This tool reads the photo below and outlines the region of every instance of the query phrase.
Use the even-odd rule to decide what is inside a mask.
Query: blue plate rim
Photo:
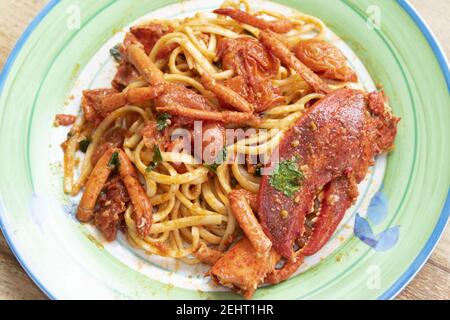
[[[450,216],[450,188],[438,221],[430,237],[427,241],[425,245],[408,268],[390,288],[377,299],[381,300],[394,299],[423,267],[439,241],[448,223]],[[397,0],[397,2],[408,14],[422,32],[433,51],[438,61],[447,84],[447,88],[450,90],[450,72],[449,63],[439,43],[427,24],[421,16],[407,0]],[[7,78],[15,61],[26,42],[36,28],[55,6],[59,4],[62,0],[51,0],[39,13],[32,21],[19,39],[7,60],[0,74],[0,95],[2,92]],[[50,299],[55,300],[57,299],[39,280],[32,272],[30,267],[26,263],[13,243],[11,237],[7,231],[2,219],[3,212],[1,202],[0,205],[0,228],[5,238],[8,245],[21,266],[33,281]]]

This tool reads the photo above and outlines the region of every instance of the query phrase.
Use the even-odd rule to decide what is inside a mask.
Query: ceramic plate
[[[231,299],[239,297],[221,288],[213,286],[203,277],[204,267],[189,267],[172,260],[149,256],[130,247],[122,237],[112,244],[105,243],[93,227],[79,224],[74,217],[77,199],[66,197],[62,191],[62,153],[59,146],[67,133],[67,128],[54,128],[52,124],[56,113],[78,113],[81,89],[107,86],[114,74],[115,66],[108,50],[121,40],[128,26],[144,19],[186,17],[201,11],[208,12],[220,5],[221,1],[108,0],[88,1],[63,0],[50,2],[29,27],[17,45],[4,67],[0,80],[0,222],[4,234],[21,264],[36,283],[49,297],[60,299]],[[343,0],[285,0],[278,3],[259,1],[251,2],[253,7],[270,8],[287,14],[293,8],[321,18],[328,26],[327,38],[341,48],[358,74],[362,85],[369,91],[382,83],[395,114],[401,118],[395,150],[387,157],[379,157],[361,186],[358,201],[349,211],[330,242],[314,256],[308,258],[300,270],[286,282],[258,290],[254,299],[392,299],[412,278],[429,256],[446,225],[450,211],[448,197],[450,177],[449,154],[450,119],[449,74],[448,64],[430,32],[409,4],[405,1]]]

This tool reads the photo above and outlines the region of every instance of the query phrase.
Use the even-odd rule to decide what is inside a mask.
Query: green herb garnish
[[[151,172],[159,166],[159,165],[163,160],[162,156],[161,151],[158,145],[155,144],[153,148],[153,159],[149,166],[146,168],[146,172]]]
[[[110,53],[112,57],[117,61],[115,62],[120,62],[122,61],[122,57],[120,51],[121,44],[117,44],[117,45],[110,49]]]
[[[214,162],[215,163],[209,164],[204,164],[204,166],[214,173],[217,173],[217,168],[227,160],[227,152],[226,148],[223,148],[219,153]]]
[[[83,151],[81,152],[86,153],[89,146],[91,142],[91,140],[90,139],[86,139],[79,142],[79,147],[80,151]]]
[[[118,152],[114,152],[111,157],[110,161],[108,163],[108,167],[112,169],[117,169],[120,165],[119,157],[119,153]]]
[[[158,115],[156,121],[157,119],[157,129],[158,131],[162,131],[169,126],[169,121],[167,120],[171,119],[172,116],[171,115],[166,113],[163,113]]]
[[[270,184],[277,190],[284,193],[286,196],[290,197],[296,193],[300,189],[300,185],[301,181],[304,177],[303,173],[298,167],[297,163],[298,159],[294,157],[290,160],[286,160],[279,163],[276,167],[270,178]]]

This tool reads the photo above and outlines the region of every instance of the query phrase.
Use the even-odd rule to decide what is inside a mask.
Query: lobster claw
[[[312,232],[308,240],[305,245],[301,250],[301,254],[305,256],[310,256],[318,252],[328,241],[331,237],[344,216],[347,210],[354,202],[358,194],[357,185],[353,178],[344,176],[333,180],[323,189],[324,197],[321,203],[319,214],[317,219],[313,226]]]

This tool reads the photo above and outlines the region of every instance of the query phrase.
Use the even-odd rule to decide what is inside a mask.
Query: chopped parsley
[[[89,146],[91,142],[91,140],[90,139],[86,139],[79,142],[79,148],[81,152],[86,153]]]
[[[157,129],[158,131],[162,131],[170,125],[168,124],[170,124],[168,120],[171,119],[172,116],[171,115],[166,113],[162,113],[157,116]]]
[[[119,153],[118,152],[114,152],[111,157],[110,161],[108,163],[108,167],[112,169],[117,169],[120,165],[119,157]]]
[[[117,45],[110,49],[110,53],[112,57],[117,61],[115,62],[120,62],[122,61],[122,57],[120,51],[121,44],[117,44]]]
[[[204,166],[214,173],[217,173],[217,168],[227,160],[227,152],[226,148],[223,148],[219,153],[214,163],[210,164],[204,164]]]
[[[158,145],[155,144],[153,148],[153,159],[149,166],[146,168],[146,172],[151,172],[159,166],[159,165],[163,160],[162,156],[161,151]]]
[[[279,163],[276,167],[270,178],[270,184],[277,190],[284,193],[286,196],[290,197],[294,195],[299,190],[301,181],[304,177],[303,173],[298,167],[297,163],[298,159],[294,157],[290,160],[286,160]]]

